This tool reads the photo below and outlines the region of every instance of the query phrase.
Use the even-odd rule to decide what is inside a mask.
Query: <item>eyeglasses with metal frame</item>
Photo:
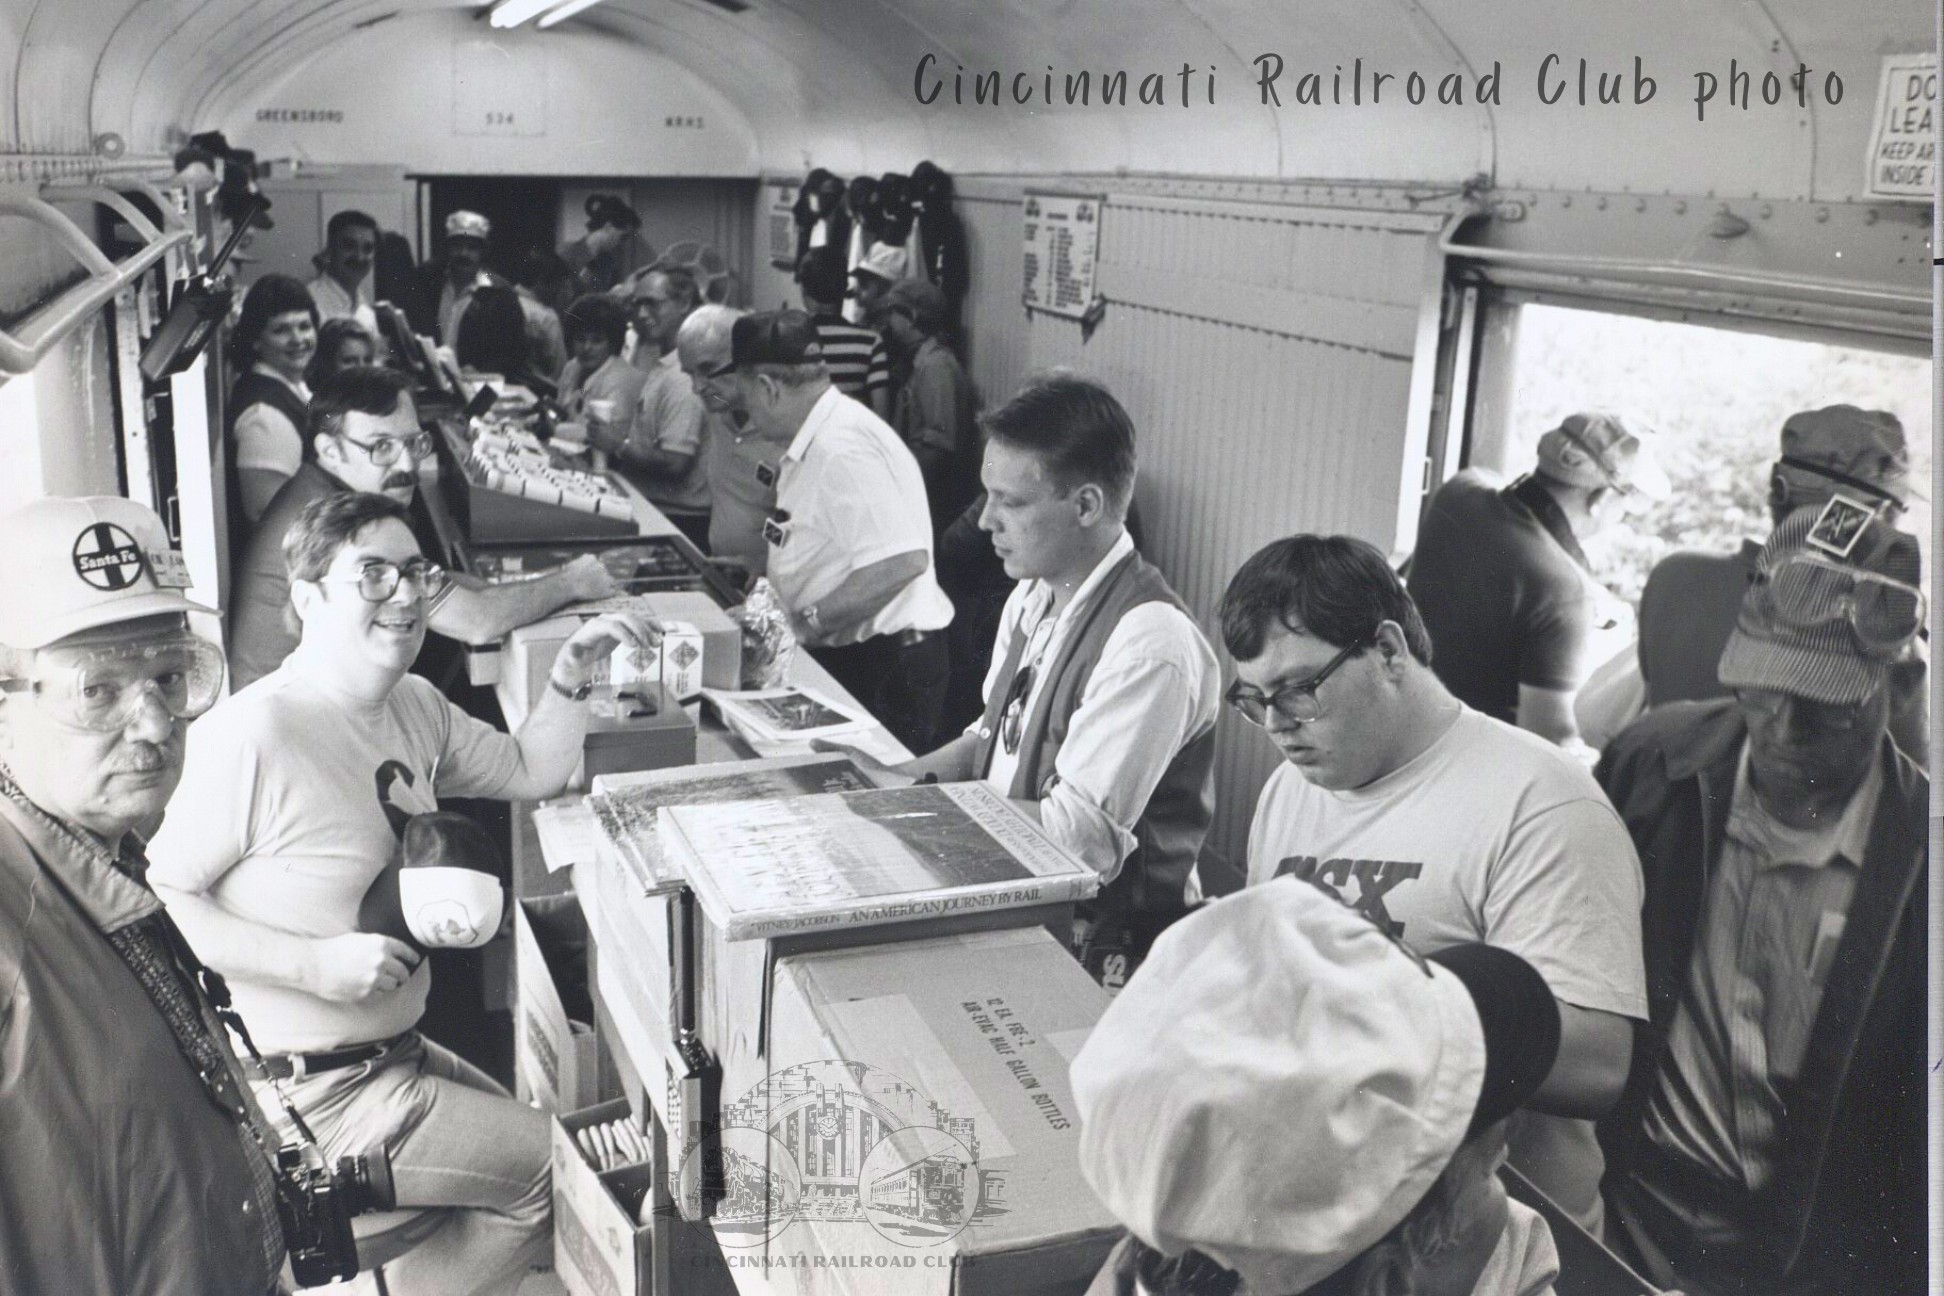
[[[1345,647],[1314,675],[1302,682],[1282,687],[1267,696],[1243,688],[1239,681],[1228,690],[1224,700],[1253,725],[1266,726],[1270,708],[1290,723],[1308,723],[1320,719],[1323,713],[1317,691],[1347,660],[1372,642],[1367,638],[1360,638]]]

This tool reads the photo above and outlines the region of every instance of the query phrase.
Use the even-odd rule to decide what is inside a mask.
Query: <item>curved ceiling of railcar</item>
[[[958,171],[1150,171],[1289,178],[1318,176],[1453,181],[1483,171],[1503,185],[1837,198],[1856,193],[1880,54],[1931,48],[1933,15],[1923,0],[1647,0],[1627,6],[1535,0],[1315,0],[1299,5],[1256,0],[1080,0],[967,4],[962,0],[760,0],[734,14],[704,0],[609,0],[568,27],[689,70],[746,115],[761,167],[789,171],[813,161],[843,171],[907,166],[923,153]],[[165,150],[173,133],[216,125],[327,49],[358,37],[375,19],[404,41],[482,6],[441,0],[5,0],[0,29],[20,38],[8,85],[22,150],[83,151],[94,133],[117,130],[139,151]],[[1250,59],[1280,52],[1294,75],[1362,57],[1367,68],[1442,74],[1505,69],[1499,108],[1260,108]],[[1167,107],[1039,111],[914,104],[913,69],[927,52],[943,71],[1127,71],[1169,73]],[[1803,62],[1842,75],[1851,101],[1845,111],[1785,108],[1692,122],[1690,73],[1725,69],[1731,57],[1760,72]],[[1539,106],[1531,76],[1546,52],[1620,71],[1638,54],[1660,81],[1659,103],[1645,110]],[[1218,105],[1177,105],[1177,70],[1217,66]]]

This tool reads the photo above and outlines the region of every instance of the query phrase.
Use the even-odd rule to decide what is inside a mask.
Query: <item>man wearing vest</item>
[[[1133,426],[1123,407],[1103,386],[1060,372],[1034,380],[984,422],[987,440],[980,477],[988,498],[980,519],[1009,575],[1019,581],[1002,614],[981,717],[952,743],[897,768],[907,776],[948,781],[982,779],[1034,816],[1055,840],[1101,872],[1105,886],[1076,931],[1082,963],[1111,990],[1124,982],[1160,930],[1185,912],[1184,887],[1212,819],[1214,733],[1220,672],[1209,643],[1159,571],[1138,555],[1124,527],[1136,471]]]

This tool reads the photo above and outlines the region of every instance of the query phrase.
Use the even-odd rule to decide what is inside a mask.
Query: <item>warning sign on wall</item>
[[[1889,55],[1884,58],[1868,157],[1865,191],[1867,197],[1932,201],[1936,171],[1935,115],[1938,93],[1938,59],[1935,53]]]
[[[1074,318],[1084,317],[1094,299],[1102,199],[1028,192],[1024,201],[1024,303],[1029,310],[1040,310]]]

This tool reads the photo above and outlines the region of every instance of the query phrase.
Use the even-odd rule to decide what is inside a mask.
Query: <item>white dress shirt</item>
[[[1043,826],[1054,840],[1112,880],[1137,842],[1132,830],[1166,769],[1182,748],[1215,724],[1219,705],[1219,667],[1208,641],[1192,619],[1168,603],[1156,601],[1129,609],[1110,633],[1074,713],[1053,767],[1058,782],[1039,803]],[[1053,623],[1051,633],[1034,635],[1040,664],[1026,698],[1020,726],[1023,734],[1045,699],[1046,666],[1056,661],[1077,618],[1109,574],[1135,554],[1133,540],[1123,532]],[[1051,606],[1054,590],[1045,581],[1021,582],[1005,604],[983,693],[988,702],[1000,685],[1013,636],[1023,625],[1030,635]],[[984,779],[997,794],[1009,796],[1020,757],[995,741]],[[977,736],[982,719],[966,731]]]
[[[923,480],[915,458],[886,422],[833,386],[818,399],[782,457],[777,474],[777,511],[765,528],[769,541],[768,575],[787,609],[798,614],[832,593],[853,571],[906,552],[923,551],[927,567],[873,616],[813,646],[842,646],[908,630],[938,630],[950,624],[954,606],[938,585],[932,557],[932,525]]]

